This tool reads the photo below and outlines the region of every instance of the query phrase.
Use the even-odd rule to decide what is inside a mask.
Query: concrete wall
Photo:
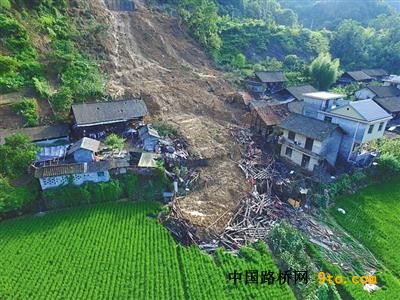
[[[304,148],[306,143],[306,136],[296,133],[295,137],[295,141],[299,143],[298,146]],[[311,151],[314,153],[319,154],[321,153],[322,149],[322,145],[320,141],[314,140],[313,146]],[[289,131],[285,130],[283,131],[283,135],[287,140],[288,138]]]
[[[97,183],[102,182],[106,182],[110,180],[110,176],[108,171],[103,172],[96,172],[92,173],[76,174],[72,175],[72,183],[77,186],[81,185],[86,182],[93,182]],[[41,187],[44,190],[57,187],[68,184],[69,176],[57,176],[53,177],[48,177],[39,179]]]
[[[325,107],[326,103],[326,101],[305,97],[304,100],[304,104],[303,115],[314,118],[317,118],[317,112]]]
[[[289,160],[299,166],[301,166],[302,159],[303,157],[303,153],[300,151],[294,148],[284,144],[283,146],[282,144],[280,156],[285,159]],[[307,170],[311,172],[314,170],[314,167],[319,165],[319,161],[312,157],[311,156],[309,165],[307,169]],[[291,157],[289,157],[285,154],[286,152],[286,148],[288,148],[288,147],[292,149],[292,153]]]

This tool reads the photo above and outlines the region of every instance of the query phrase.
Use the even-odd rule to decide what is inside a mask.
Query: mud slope
[[[202,169],[201,174],[202,187],[180,200],[180,205],[186,217],[195,224],[209,226],[220,216],[236,206],[246,188],[245,181],[234,162],[228,156],[239,153],[230,138],[229,127],[235,118],[231,110],[219,99],[234,89],[224,80],[223,74],[212,68],[212,64],[196,44],[180,27],[176,20],[160,13],[151,11],[142,3],[138,3],[138,10],[134,12],[116,12],[107,10],[100,0],[92,0],[92,7],[98,21],[109,24],[109,33],[107,38],[101,42],[109,59],[103,65],[109,77],[107,88],[110,94],[115,97],[135,95],[143,96],[153,114],[177,124],[182,132],[189,140],[192,150],[203,157],[213,158],[209,167]],[[231,215],[227,212],[217,223],[216,229],[224,225]]]

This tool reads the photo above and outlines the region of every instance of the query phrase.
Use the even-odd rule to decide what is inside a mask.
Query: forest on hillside
[[[341,1],[329,0],[323,1],[311,0],[165,0],[152,0],[165,9],[179,14],[182,22],[188,26],[192,34],[212,56],[218,64],[229,69],[256,70],[282,70],[295,73],[301,82],[302,72],[314,57],[321,53],[329,53],[340,60],[341,70],[351,70],[363,68],[383,68],[392,73],[400,73],[400,13],[395,1],[368,0],[364,1],[358,0]]]

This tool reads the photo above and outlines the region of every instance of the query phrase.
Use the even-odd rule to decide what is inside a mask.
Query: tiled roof
[[[285,82],[287,81],[287,79],[283,72],[256,72],[255,74],[259,79],[261,82],[266,83]]]
[[[5,144],[5,138],[12,135],[16,133],[22,133],[26,135],[30,138],[32,142],[44,140],[51,139],[59,138],[68,136],[70,132],[69,125],[67,124],[63,124],[59,125],[43,126],[29,128],[11,129],[4,129],[0,130],[0,144]]]
[[[397,88],[393,86],[368,86],[367,88],[375,94],[377,98],[378,97],[380,98],[393,97],[400,96],[400,89]]]
[[[93,124],[119,122],[134,119],[148,115],[147,107],[143,100],[125,100],[102,102],[78,104],[72,105],[72,111],[74,115],[77,126],[87,126]]]
[[[68,154],[71,154],[79,149],[83,149],[88,150],[93,152],[97,152],[99,148],[100,144],[100,141],[93,139],[85,137],[84,137],[72,145],[68,151]]]
[[[371,80],[372,80],[372,77],[371,77],[365,73],[361,71],[349,71],[344,74],[347,74],[356,81]]]
[[[88,173],[106,171],[109,169],[109,161],[97,161],[99,162],[79,163],[67,164],[63,164],[47,166],[40,167],[35,170],[34,176],[37,178],[60,176]]]
[[[293,113],[284,120],[280,126],[281,128],[298,133],[305,136],[316,140],[321,141],[325,140],[334,131],[340,129],[338,125],[308,117],[298,114]]]
[[[377,98],[373,100],[376,102],[383,108],[387,111],[391,113],[395,113],[400,112],[400,97],[388,97],[384,98]]]

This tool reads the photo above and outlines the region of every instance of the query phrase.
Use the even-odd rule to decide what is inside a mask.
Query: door
[[[312,151],[313,146],[313,142],[314,140],[310,138],[306,138],[305,149],[308,149],[306,150]]]

